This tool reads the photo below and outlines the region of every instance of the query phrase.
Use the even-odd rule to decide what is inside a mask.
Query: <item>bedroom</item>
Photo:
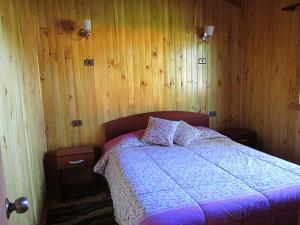
[[[128,116],[160,111],[179,111],[192,112],[198,115],[210,114],[208,127],[217,131],[233,128],[245,128],[255,134],[255,149],[295,163],[300,162],[299,61],[300,8],[289,10],[281,9],[299,2],[292,0],[144,0],[60,0],[0,0],[0,145],[4,178],[1,182],[0,196],[3,203],[6,196],[11,202],[21,196],[27,196],[29,203],[29,210],[21,216],[13,212],[8,222],[4,211],[0,213],[0,224],[25,225],[46,224],[48,198],[52,183],[57,188],[59,184],[57,165],[49,162],[57,159],[56,151],[62,148],[89,145],[94,147],[93,166],[99,158],[102,147],[106,140],[104,124]],[[213,35],[203,42],[203,30],[208,26],[214,26]],[[103,177],[96,177],[100,180],[96,188],[103,188]],[[132,122],[126,124],[133,128],[138,120],[135,116]],[[87,32],[83,31],[85,18],[87,28]],[[74,180],[78,173],[69,174]],[[54,173],[49,178],[49,170]],[[200,64],[201,59],[207,62]]]

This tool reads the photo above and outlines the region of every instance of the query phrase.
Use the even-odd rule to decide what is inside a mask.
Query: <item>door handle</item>
[[[19,214],[25,213],[28,209],[29,207],[29,203],[27,198],[25,197],[21,197],[17,199],[16,199],[14,203],[11,203],[7,198],[5,201],[6,214],[8,219],[9,219],[10,215],[13,211],[17,211],[15,212]]]

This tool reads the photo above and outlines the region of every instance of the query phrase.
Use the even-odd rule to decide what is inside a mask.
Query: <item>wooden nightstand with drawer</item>
[[[227,136],[233,140],[241,144],[254,148],[256,147],[257,140],[257,136],[256,132],[248,129],[240,128],[232,128],[228,129],[224,129],[219,132],[226,136]]]
[[[92,146],[79,146],[77,147],[71,147],[59,149],[57,151],[56,156],[57,170],[58,168],[60,179],[59,177],[61,196],[62,200],[69,198],[78,197],[89,195],[96,194],[96,185],[95,178],[93,173],[94,157],[94,152]]]

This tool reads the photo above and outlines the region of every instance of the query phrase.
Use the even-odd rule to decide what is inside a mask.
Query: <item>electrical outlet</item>
[[[216,117],[217,116],[217,112],[215,111],[209,111],[208,115],[210,116],[208,117]]]
[[[85,59],[84,62],[84,66],[94,66],[94,59]]]
[[[206,58],[199,58],[198,60],[198,64],[206,64],[206,60],[207,62]]]
[[[73,120],[72,122],[72,126],[75,127],[82,126],[83,125],[83,121],[81,120]]]

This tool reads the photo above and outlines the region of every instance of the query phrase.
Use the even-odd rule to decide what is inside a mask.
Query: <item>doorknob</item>
[[[21,197],[17,199],[16,199],[14,203],[11,203],[7,198],[5,201],[5,205],[7,218],[9,218],[11,213],[14,211],[19,214],[23,213],[27,211],[29,207],[29,203],[27,198],[25,197]]]

